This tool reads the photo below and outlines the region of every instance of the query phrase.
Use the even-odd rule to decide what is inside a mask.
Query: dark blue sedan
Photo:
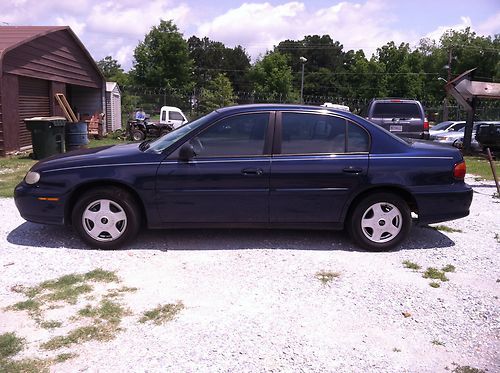
[[[49,158],[34,165],[15,190],[15,202],[22,216],[29,221],[46,224],[70,224],[90,246],[104,249],[115,248],[134,238],[142,224],[150,228],[253,228],[348,229],[354,241],[363,248],[370,250],[387,250],[397,245],[407,236],[412,224],[412,212],[416,214],[420,223],[435,223],[467,216],[472,199],[472,189],[464,183],[465,163],[458,149],[420,142],[408,142],[351,113],[321,107],[282,105],[248,105],[223,108],[194,121],[150,143],[119,145],[78,151]]]

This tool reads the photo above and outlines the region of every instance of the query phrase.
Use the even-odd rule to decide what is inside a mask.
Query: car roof
[[[248,104],[244,105],[238,105],[225,107],[215,110],[216,112],[225,114],[255,111],[273,111],[277,110],[282,111],[307,111],[316,112],[318,111],[335,113],[344,115],[351,114],[345,110],[341,110],[333,108],[317,106],[310,105],[288,104]]]

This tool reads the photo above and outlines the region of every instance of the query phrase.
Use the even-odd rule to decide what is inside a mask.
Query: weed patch
[[[422,268],[421,267],[421,266],[416,263],[412,262],[408,260],[406,260],[402,262],[405,268],[412,269],[416,271]]]
[[[100,325],[93,325],[80,327],[71,331],[66,336],[57,336],[42,344],[40,348],[47,350],[54,350],[76,344],[93,340],[106,341],[113,339],[117,330],[114,326],[104,324]]]
[[[433,281],[434,282],[430,282],[429,285],[434,288],[439,288],[440,286],[441,285],[437,282]]]
[[[445,272],[439,270],[433,267],[428,267],[426,271],[423,273],[422,277],[432,279],[439,280],[443,282],[449,281],[450,280],[446,277]]]
[[[58,328],[62,326],[62,322],[58,321],[51,320],[49,321],[44,321],[40,322],[40,326],[45,329],[51,329]]]
[[[432,344],[438,346],[442,346],[446,345],[442,342],[436,339],[435,339],[431,341]]]
[[[123,316],[130,313],[122,305],[116,302],[111,301],[107,299],[103,299],[98,307],[93,307],[89,305],[77,312],[79,315],[85,317],[97,318],[103,320],[116,324],[120,322]]]
[[[441,269],[444,272],[455,272],[456,269],[454,265],[449,264],[445,266]]]
[[[23,349],[24,345],[24,339],[17,337],[15,333],[5,333],[0,335],[0,359],[4,359],[15,355]]]
[[[335,278],[339,277],[340,275],[340,273],[338,272],[326,271],[320,271],[316,273],[315,276],[318,280],[322,282],[323,285],[325,285],[331,282]]]
[[[143,317],[138,321],[144,323],[150,321],[157,325],[160,325],[166,322],[173,320],[176,315],[184,308],[183,302],[178,302],[174,304],[159,305],[155,308],[151,310],[144,312]]]
[[[449,233],[463,233],[462,230],[449,227],[445,225],[438,225],[436,226],[430,226],[430,228],[436,230]]]
[[[61,363],[74,358],[78,356],[77,354],[71,353],[61,353],[63,354],[58,354],[54,360],[57,363]]]

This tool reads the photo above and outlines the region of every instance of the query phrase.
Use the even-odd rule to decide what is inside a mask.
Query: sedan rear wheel
[[[132,239],[137,233],[140,224],[139,213],[134,200],[127,192],[121,189],[113,187],[107,188],[99,188],[93,189],[84,194],[80,200],[76,203],[72,216],[73,226],[85,242],[93,247],[105,249],[109,249],[117,247]]]
[[[350,233],[353,239],[362,247],[372,251],[383,251],[388,250],[401,243],[408,234],[411,227],[411,213],[407,204],[403,199],[396,195],[384,193],[378,193],[364,199],[355,207],[348,225]]]

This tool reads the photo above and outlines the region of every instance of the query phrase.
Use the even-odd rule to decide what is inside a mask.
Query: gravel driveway
[[[116,272],[125,286],[136,287],[137,291],[124,294],[122,300],[131,312],[122,320],[117,337],[107,342],[95,341],[75,344],[60,351],[78,354],[74,358],[50,366],[51,371],[156,372],[259,372],[263,371],[348,372],[443,372],[467,366],[490,371],[499,371],[500,331],[499,299],[500,291],[500,213],[500,200],[493,197],[494,185],[467,177],[476,190],[469,218],[443,223],[461,233],[414,227],[408,240],[399,250],[386,253],[360,252],[343,233],[310,231],[219,230],[151,231],[142,233],[132,245],[120,251],[99,251],[86,249],[70,229],[26,223],[18,214],[12,199],[0,199],[1,222],[0,235],[0,333],[15,332],[27,341],[26,347],[16,358],[51,358],[55,352],[40,349],[40,344],[65,330],[40,328],[25,311],[5,310],[9,306],[26,298],[12,290],[13,285],[31,286],[69,273],[83,273],[98,268]],[[143,312],[160,304],[179,302],[185,306],[173,320],[160,325],[137,322]],[[435,289],[429,285],[432,280],[421,277],[427,267],[442,268],[451,263],[456,271],[447,273],[448,282],[436,281],[441,286]],[[332,280],[324,284],[315,276],[320,271],[334,272]],[[416,271],[404,267],[402,262],[407,260],[423,267]]]

